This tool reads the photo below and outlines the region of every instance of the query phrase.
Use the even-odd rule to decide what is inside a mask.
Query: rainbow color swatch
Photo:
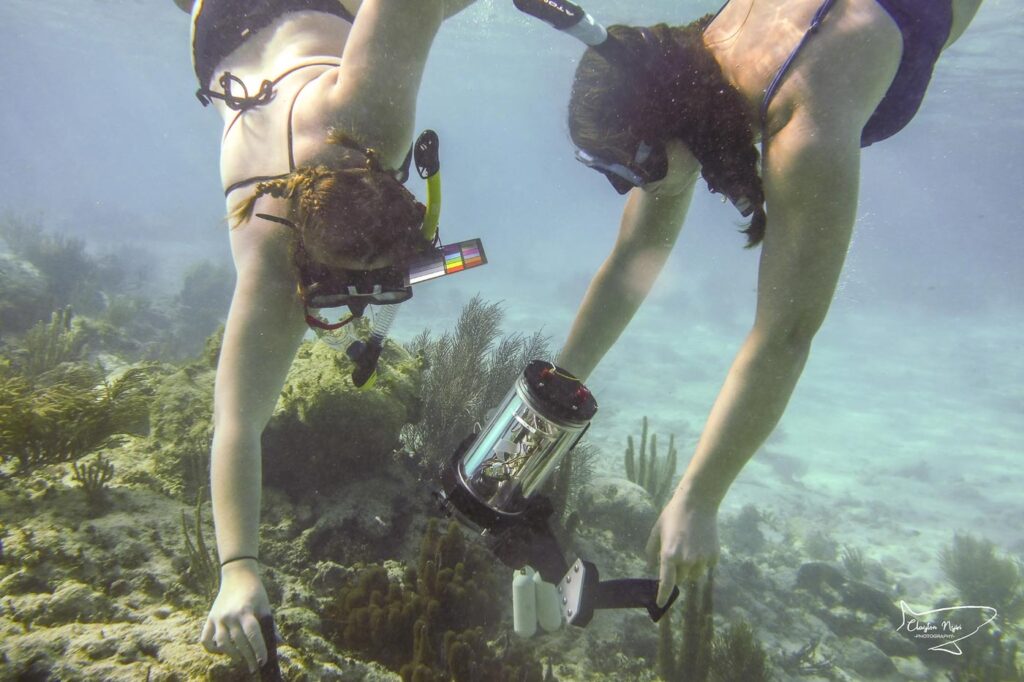
[[[445,245],[413,261],[409,266],[408,285],[412,285],[486,264],[487,259],[480,239],[472,239],[460,242]]]

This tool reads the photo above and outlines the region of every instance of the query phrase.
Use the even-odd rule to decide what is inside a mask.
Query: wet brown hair
[[[253,194],[230,215],[232,227],[236,227],[251,218],[257,199],[266,195],[290,200],[298,218],[295,222],[303,251],[316,260],[328,265],[342,258],[369,262],[382,257],[395,264],[404,262],[427,246],[421,231],[425,208],[391,172],[383,169],[374,150],[360,147],[344,134],[332,133],[327,142],[354,149],[367,158],[363,166],[338,168],[325,165],[303,166],[284,177],[257,183]]]
[[[608,61],[592,48],[585,52],[577,69],[569,106],[569,132],[576,146],[598,156],[629,165],[641,141],[653,145],[679,138],[698,160],[709,189],[734,198],[747,198],[754,210],[750,224],[743,230],[748,236],[748,247],[758,244],[763,238],[766,222],[763,187],[758,169],[759,154],[755,146],[749,107],[742,95],[726,80],[717,61],[703,42],[703,32],[714,16],[708,15],[686,26],[670,27],[662,23],[648,29],[653,40],[645,40],[639,27],[613,26],[607,30],[633,58],[629,65]]]

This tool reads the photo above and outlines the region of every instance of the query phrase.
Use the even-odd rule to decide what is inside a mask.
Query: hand
[[[220,589],[202,630],[201,643],[208,652],[229,655],[236,663],[244,662],[251,673],[255,673],[267,660],[267,647],[262,636],[259,621],[260,617],[270,614],[269,600],[257,572],[257,564],[253,559],[229,563],[222,569]]]
[[[687,493],[677,491],[666,505],[652,531],[647,546],[647,553],[650,564],[659,564],[659,589],[656,601],[662,607],[668,600],[675,586],[683,586],[686,582],[699,580],[716,563],[720,550],[717,534],[717,508],[694,504]]]

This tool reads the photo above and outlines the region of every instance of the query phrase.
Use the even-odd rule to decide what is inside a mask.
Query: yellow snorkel
[[[439,138],[433,130],[426,130],[420,135],[403,165],[403,177],[407,176],[410,159],[414,159],[419,174],[427,183],[427,198],[421,233],[425,241],[423,251],[398,268],[392,266],[369,271],[355,271],[344,273],[348,278],[321,289],[319,299],[307,302],[307,307],[314,310],[347,305],[352,313],[349,319],[332,326],[317,315],[307,314],[307,321],[320,338],[347,323],[352,317],[361,317],[368,306],[373,305],[375,311],[370,335],[364,340],[355,340],[344,351],[353,364],[352,381],[357,388],[370,389],[376,384],[378,376],[377,367],[388,334],[397,313],[399,303],[411,298],[413,285],[484,265],[488,262],[481,240],[477,238],[446,244],[439,244],[439,219],[441,207],[441,179],[439,171]]]
[[[417,140],[414,149],[414,158],[418,174],[426,181],[427,191],[426,210],[422,227],[422,235],[426,241],[433,244],[437,236],[441,204],[441,181],[439,161],[439,138],[434,130],[425,130]]]

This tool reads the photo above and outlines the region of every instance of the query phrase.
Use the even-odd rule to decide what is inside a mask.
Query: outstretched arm
[[[213,445],[211,459],[211,490],[219,560],[226,562],[221,571],[221,587],[202,632],[202,641],[206,648],[245,661],[252,670],[267,657],[257,618],[269,613],[269,604],[257,571],[258,565],[254,559],[239,559],[259,556],[258,532],[261,494],[261,433],[272,413],[289,368],[305,330],[303,310],[296,292],[295,277],[290,255],[289,232],[280,226],[257,219],[231,231],[231,244],[237,272],[237,279],[216,374]]]
[[[679,142],[669,144],[670,171],[666,178],[643,191],[634,190],[630,193],[621,220],[619,234],[613,249],[592,280],[574,320],[568,339],[556,363],[584,381],[619,337],[649,292],[669,256],[687,214],[699,168],[695,159]]]

